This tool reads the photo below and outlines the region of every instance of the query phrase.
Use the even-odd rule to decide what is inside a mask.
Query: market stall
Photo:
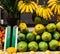
[[[58,0],[14,0],[16,1],[12,0],[11,1],[9,0],[10,1],[4,0],[2,0],[1,3],[1,7],[4,7],[0,9],[1,13],[0,18],[0,47],[1,51],[0,49],[0,54],[60,54],[60,1]]]

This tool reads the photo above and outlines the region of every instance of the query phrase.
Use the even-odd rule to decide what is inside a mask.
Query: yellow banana
[[[48,18],[51,19],[51,17],[49,13],[48,9],[47,7],[46,11]]]
[[[58,0],[49,0],[48,3],[54,2]]]
[[[58,15],[60,15],[60,6],[58,4]]]
[[[54,16],[54,15],[50,9],[49,7],[48,10],[50,14],[50,15]]]
[[[36,9],[36,14],[39,15],[39,8]]]
[[[25,3],[24,3],[19,6],[19,10],[21,10],[25,5]]]
[[[36,3],[32,1],[31,3],[37,8],[38,8],[37,4]]]
[[[32,4],[30,4],[33,10],[36,10],[34,5]]]
[[[51,11],[53,11],[56,5],[55,3],[51,8]]]
[[[46,18],[44,19],[48,20],[48,18],[47,13],[45,8],[45,16]]]
[[[46,13],[47,19],[49,18],[48,15],[47,8],[45,9]]]
[[[27,4],[26,6],[26,13],[30,12],[29,11],[29,8]]]
[[[57,2],[53,2],[49,4],[48,7],[50,7],[56,3]]]
[[[42,6],[39,10],[39,16],[43,17],[43,9]]]
[[[56,14],[58,9],[57,4],[54,11],[54,14]]]
[[[43,18],[46,19],[46,13],[44,9],[43,12]]]
[[[21,4],[22,6],[23,1],[19,1],[18,4],[18,8]]]
[[[36,10],[36,14],[39,15],[40,7],[39,5],[38,8]]]
[[[21,9],[21,13],[23,13],[26,9],[26,5]]]
[[[31,13],[33,13],[33,10],[31,6],[30,5],[28,6]]]

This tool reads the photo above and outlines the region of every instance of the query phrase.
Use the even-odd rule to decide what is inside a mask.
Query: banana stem
[[[43,4],[46,8],[46,1],[44,1]]]
[[[25,0],[25,2],[29,3],[31,0]]]
[[[57,2],[60,6],[60,1],[58,1]]]
[[[37,4],[39,4],[39,0],[36,0]]]

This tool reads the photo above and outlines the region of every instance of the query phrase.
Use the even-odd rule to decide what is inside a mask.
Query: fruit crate
[[[6,27],[0,25],[0,49],[4,49],[3,48],[5,41],[5,33]]]
[[[0,27],[0,49],[5,51],[9,46],[10,48],[10,39],[11,27],[10,26],[2,25]]]

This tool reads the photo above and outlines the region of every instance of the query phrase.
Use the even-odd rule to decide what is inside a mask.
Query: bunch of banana
[[[39,6],[36,10],[36,14],[41,17],[42,17],[47,20],[52,18],[51,17],[51,16],[55,16],[54,15],[50,9],[51,8],[46,7],[41,5],[42,6]]]
[[[25,13],[23,12],[28,13],[33,13],[33,11],[35,11],[38,6],[37,5],[34,1],[26,2],[25,2],[21,0],[21,1],[18,2],[18,10],[22,12],[20,13]]]
[[[49,0],[48,3],[48,7],[51,7],[51,11],[55,12],[54,13],[54,14],[58,13],[56,14],[60,15],[60,1],[56,0]]]

